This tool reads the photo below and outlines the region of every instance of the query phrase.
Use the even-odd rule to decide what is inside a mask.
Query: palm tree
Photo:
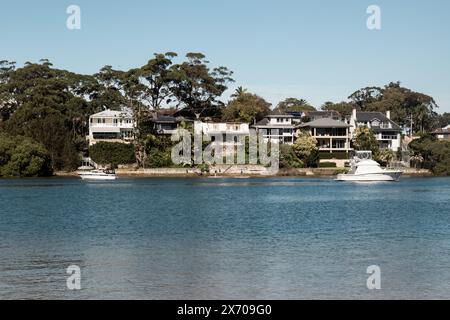
[[[241,86],[239,86],[235,91],[235,93],[230,96],[233,98],[237,98],[249,92],[248,91],[248,90],[244,88]]]

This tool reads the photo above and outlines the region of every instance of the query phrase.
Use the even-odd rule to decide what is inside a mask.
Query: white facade
[[[249,125],[245,123],[219,123],[207,122],[195,121],[194,124],[194,134],[217,135],[221,135],[219,134],[226,135],[226,134],[233,135],[249,135]]]
[[[235,147],[243,146],[244,145],[243,141],[238,138],[241,137],[247,137],[250,133],[249,129],[249,125],[245,123],[218,123],[208,122],[194,121],[194,135],[206,135],[210,137],[212,142],[211,143],[212,147],[218,147],[222,149],[223,155],[234,154],[235,152]]]
[[[88,135],[89,145],[93,145],[99,142],[113,142],[130,143],[134,138],[134,121],[131,112],[125,110],[123,111],[118,111],[106,110],[90,116],[89,123],[89,137]]]
[[[376,139],[378,140],[381,149],[388,149],[396,152],[401,149],[401,128],[390,119],[391,115],[389,110],[385,115],[379,112],[358,112],[355,108],[350,119],[351,133],[354,139],[356,129],[362,127],[367,127],[375,132]]]
[[[258,134],[262,133],[263,137],[266,142],[274,142],[282,144],[287,144],[292,145],[295,141],[295,137],[296,131],[292,115],[270,115],[265,119],[256,124],[255,127],[258,132]]]

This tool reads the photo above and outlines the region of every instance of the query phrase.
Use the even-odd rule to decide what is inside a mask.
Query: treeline
[[[411,142],[410,147],[413,154],[411,159],[412,165],[418,168],[430,169],[435,175],[450,175],[450,141],[440,141],[435,137],[427,134],[418,139]]]
[[[8,139],[28,141],[35,147],[39,146],[46,155],[43,170],[34,174],[8,170],[2,176],[18,175],[43,175],[60,170],[75,170],[79,164],[81,156],[89,153],[86,137],[88,133],[89,116],[106,108],[117,110],[126,107],[132,109],[137,126],[134,147],[136,163],[140,166],[164,166],[170,164],[170,143],[157,136],[151,123],[151,111],[163,111],[169,114],[177,113],[190,118],[249,122],[259,121],[272,111],[272,105],[259,96],[239,87],[227,103],[223,102],[221,98],[231,82],[233,73],[227,67],[212,67],[202,53],[189,53],[180,59],[175,52],[156,54],[143,66],[125,71],[117,70],[107,65],[94,75],[85,75],[54,68],[50,61],[44,59],[37,63],[28,62],[19,68],[15,62],[0,61],[0,132],[4,133],[1,137],[4,143]],[[433,98],[403,87],[398,83],[391,83],[382,88],[375,87],[363,88],[350,95],[347,102],[336,103],[328,102],[319,109],[326,110],[337,110],[345,116],[350,114],[353,108],[366,111],[391,111],[393,120],[408,127],[412,116],[415,132],[428,132],[447,124],[450,119],[450,114],[439,115]],[[317,110],[304,99],[288,98],[273,108],[279,112]],[[6,153],[2,148],[0,158],[7,159]]]
[[[52,169],[44,174],[59,170],[75,170],[79,164],[82,155],[88,152],[86,137],[88,133],[88,122],[89,116],[106,108],[117,110],[126,107],[132,109],[137,125],[135,144],[136,159],[141,166],[147,160],[152,144],[148,136],[152,134],[150,110],[168,109],[183,110],[197,117],[216,116],[225,105],[218,99],[227,88],[227,84],[232,81],[232,72],[224,67],[211,68],[202,53],[188,53],[180,63],[174,62],[177,57],[176,53],[157,54],[143,66],[126,71],[116,70],[107,65],[94,75],[84,75],[54,68],[48,60],[42,60],[38,63],[27,63],[19,69],[14,61],[0,61],[0,131],[15,139],[27,138],[42,147],[49,156],[46,165]],[[19,171],[14,173],[7,171],[2,176],[23,175]],[[42,175],[43,171],[35,174]]]

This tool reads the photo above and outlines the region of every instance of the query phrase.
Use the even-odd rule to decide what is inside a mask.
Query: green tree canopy
[[[134,146],[131,144],[115,143],[103,142],[99,142],[89,148],[90,157],[97,163],[103,165],[110,165],[114,166],[126,164],[132,164],[136,162]]]
[[[305,100],[303,99],[292,98],[288,98],[283,101],[280,102],[277,106],[274,111],[281,113],[292,112],[314,111],[317,110]]]
[[[379,144],[373,131],[367,127],[360,127],[356,129],[356,131],[354,143],[355,150],[362,151],[372,151],[372,152],[374,159],[378,159],[379,155],[380,155]]]
[[[293,149],[298,158],[308,167],[317,167],[319,162],[319,149],[317,145],[317,141],[309,132],[303,131],[299,131],[298,136],[293,146]]]
[[[250,123],[261,120],[270,113],[271,104],[266,101],[262,98],[254,94],[248,93],[242,93],[230,101],[226,108],[223,111],[222,119],[225,121],[232,121]]]
[[[29,138],[23,137],[14,137],[4,134],[0,134],[0,176],[7,177],[23,177],[50,176],[52,173],[52,169],[50,156],[44,146],[36,142]]]
[[[347,102],[342,102],[336,103],[330,102],[326,102],[321,106],[321,110],[326,111],[335,111],[339,112],[341,116],[345,118],[349,118],[351,116],[353,109],[355,109],[359,110],[359,108],[356,104]]]
[[[348,99],[362,111],[377,111],[382,112],[391,111],[391,116],[392,120],[402,126],[410,126],[410,118],[413,117],[414,129],[415,132],[425,132],[434,130],[438,125],[438,117],[436,110],[438,107],[434,99],[430,96],[401,86],[400,82],[392,82],[382,88],[376,87],[370,87],[359,90],[352,94]]]
[[[228,89],[227,84],[234,81],[231,77],[233,72],[224,67],[218,67],[211,70],[208,66],[209,62],[206,60],[204,55],[200,53],[189,53],[186,55],[187,61],[180,64],[173,65],[171,68],[171,79],[172,77],[171,91],[176,100],[178,108],[182,108],[193,113],[198,118],[205,116],[217,116],[220,112],[220,108],[224,105],[218,98]]]
[[[434,174],[441,175],[450,175],[450,142],[446,141],[441,141],[437,140],[434,136],[429,135],[425,135],[419,139],[412,141],[409,146],[413,154],[412,159],[415,160],[420,159],[419,163],[415,163],[423,168],[427,169],[431,169]]]

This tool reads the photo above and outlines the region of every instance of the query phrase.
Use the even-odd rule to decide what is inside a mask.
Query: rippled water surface
[[[400,183],[344,184],[325,179],[270,178],[266,179],[121,179],[115,182],[88,183],[75,179],[0,180],[0,299],[279,299],[332,298],[385,299],[450,298],[450,179],[442,178],[422,179],[405,178]],[[379,265],[382,271],[382,290],[368,291],[366,268],[371,265]],[[68,291],[66,268],[71,265],[81,266],[81,291]]]

